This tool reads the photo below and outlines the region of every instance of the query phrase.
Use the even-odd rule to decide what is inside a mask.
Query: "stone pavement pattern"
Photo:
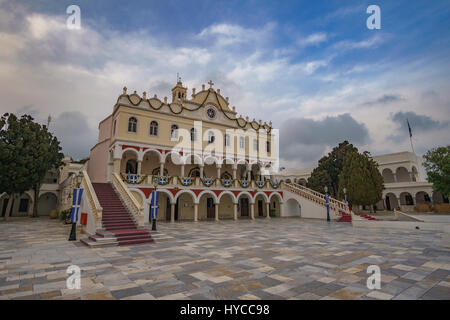
[[[270,219],[188,223],[160,223],[158,227],[165,241],[126,247],[89,248],[78,242],[68,242],[69,227],[56,220],[23,218],[0,223],[0,299],[368,299],[450,299],[450,251],[441,246],[441,233],[425,231],[384,230],[352,228],[351,224],[297,219]],[[368,265],[376,264],[381,268],[382,278],[381,290],[369,290],[366,286]],[[74,264],[81,268],[81,290],[66,289],[67,267]]]

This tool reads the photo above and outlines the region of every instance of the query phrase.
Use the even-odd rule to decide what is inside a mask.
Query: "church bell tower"
[[[181,80],[181,78],[177,76],[177,83],[175,87],[173,88],[172,89],[172,103],[174,103],[180,101],[186,100],[187,96],[186,97],[187,92],[187,88],[183,87]]]

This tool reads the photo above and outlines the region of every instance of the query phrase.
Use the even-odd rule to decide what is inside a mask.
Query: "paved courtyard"
[[[279,219],[248,221],[232,221],[185,223],[160,223],[158,238],[155,243],[137,246],[90,249],[78,242],[67,242],[70,227],[56,220],[23,218],[0,223],[0,299],[450,299],[450,251],[443,248],[441,240],[442,234],[428,231],[376,230],[352,228],[350,224],[298,219]],[[375,264],[381,268],[382,281],[380,290],[369,290],[366,286],[368,266]],[[66,289],[67,267],[74,264],[81,268],[81,290]]]

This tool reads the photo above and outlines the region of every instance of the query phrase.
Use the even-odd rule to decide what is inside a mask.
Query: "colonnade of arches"
[[[401,167],[393,168],[385,168],[381,171],[383,179],[385,183],[408,182],[414,182],[418,180],[418,173],[417,168],[413,166],[409,172],[406,167],[400,166]]]
[[[424,191],[420,191],[415,193],[405,192],[398,194],[391,192],[387,193],[384,198],[384,209],[389,210],[400,208],[411,207],[411,208],[420,204],[427,204],[432,205],[436,203],[449,203],[449,199],[444,197],[439,193],[433,193],[431,194]]]
[[[9,209],[9,216],[12,217],[31,216],[33,211],[34,199],[33,195],[27,192],[21,195],[17,195],[12,199],[6,194],[0,197],[0,216],[3,217],[7,216],[8,204],[10,204]],[[37,209],[38,216],[46,216],[50,215],[51,211],[57,209],[58,205],[58,199],[56,194],[52,192],[41,192],[38,198]]]
[[[214,192],[210,190],[204,190],[197,195],[191,189],[184,189],[178,192],[175,196],[166,188],[159,189],[158,204],[158,221],[180,221],[185,220],[198,221],[205,220],[244,219],[271,218],[271,216],[276,217],[281,215],[281,206],[283,202],[281,196],[275,192],[269,196],[263,192],[259,192],[252,196],[249,192],[245,191],[240,192],[237,196],[233,193],[229,191],[223,191],[218,195]],[[135,197],[144,207],[145,216],[146,221],[150,221],[150,196],[147,198],[141,190],[132,187],[131,192]]]
[[[170,152],[166,154],[162,154],[156,150],[147,150],[141,154],[134,149],[130,148],[123,151],[119,166],[120,172],[125,175],[130,174],[171,176],[188,177],[237,179],[262,181],[270,178],[270,172],[269,165],[264,165],[255,161],[251,163],[247,160],[243,159],[236,160],[227,158],[221,160],[213,156],[208,156],[203,158],[198,155],[194,154],[183,156],[176,152]]]

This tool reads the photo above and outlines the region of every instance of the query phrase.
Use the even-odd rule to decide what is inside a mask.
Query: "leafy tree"
[[[357,152],[351,152],[347,154],[344,160],[342,172],[339,175],[339,193],[340,197],[344,196],[343,191],[344,187],[347,189],[348,201],[353,204],[362,205],[373,205],[382,199],[383,179],[378,169],[378,164],[370,157],[370,153],[367,151],[361,154]]]
[[[328,188],[330,196],[337,198],[339,194],[339,175],[342,171],[344,159],[348,153],[355,152],[359,150],[347,141],[344,141],[334,148],[328,155],[321,158],[318,163],[318,167],[315,168],[307,182],[307,187],[323,193],[325,184]]]
[[[428,182],[433,183],[433,192],[439,192],[445,197],[450,197],[450,145],[449,145],[445,147],[444,146],[431,149],[423,156],[424,160],[423,165],[425,168],[427,174],[427,178]]]
[[[13,114],[6,113],[0,119],[0,193],[5,193],[9,195],[9,201],[6,209],[5,220],[7,220],[9,216],[13,202],[17,195],[21,194],[32,188],[33,182],[31,175],[31,169],[33,161],[32,155],[27,150],[32,146],[33,136],[30,126],[32,119],[30,116],[23,116],[19,119]]]
[[[42,126],[34,121],[32,117],[28,115],[24,115],[19,119],[13,114],[5,113],[0,120],[0,184],[1,188],[0,192],[5,192],[10,195],[10,199],[30,189],[34,189],[35,199],[33,203],[33,216],[37,217],[37,202],[41,183],[47,173],[50,169],[59,167],[62,163],[63,154],[60,152],[61,148],[57,139],[48,131],[46,126]],[[6,208],[8,216],[10,208]],[[9,201],[8,206],[9,207],[12,201]]]

